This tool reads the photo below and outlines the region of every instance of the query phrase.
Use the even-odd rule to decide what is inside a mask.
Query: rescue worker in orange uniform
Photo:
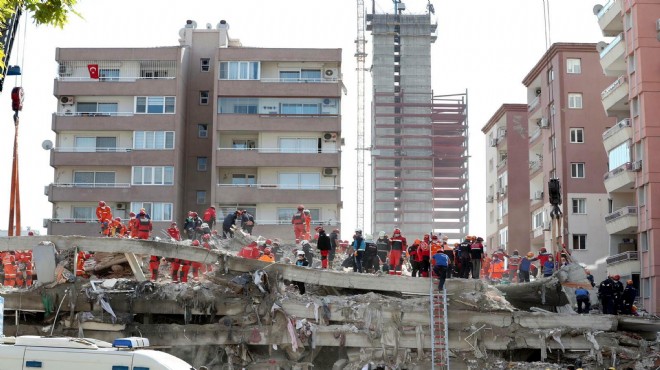
[[[4,286],[14,287],[16,284],[16,274],[15,255],[14,251],[8,251],[3,257],[2,261],[5,275],[4,280]]]
[[[411,277],[417,277],[418,271],[421,278],[420,265],[420,261],[418,258],[418,252],[420,248],[421,241],[419,239],[415,239],[412,245],[407,248],[407,253],[409,257],[412,270],[411,271]]]
[[[294,214],[291,222],[293,225],[296,242],[297,245],[302,239],[303,241],[305,234],[305,228],[306,218],[304,214],[304,206],[302,205],[297,206],[298,213]]]
[[[274,258],[271,253],[271,249],[269,248],[265,248],[262,256],[258,258],[258,260],[266,262],[274,262]]]
[[[311,237],[311,220],[312,222],[311,214],[309,210],[306,209],[302,211],[304,216],[305,230],[304,239],[307,240],[312,240]]]
[[[112,221],[112,212],[110,207],[106,205],[105,201],[99,201],[98,206],[96,209],[96,215],[99,223],[101,223],[101,234],[105,236],[111,236],[111,228],[110,228]]]
[[[177,226],[177,224],[176,222],[172,222],[170,227],[167,229],[167,233],[171,236],[170,237],[176,241],[181,241],[181,238],[180,231]]]
[[[76,269],[75,272],[76,276],[87,278],[89,278],[89,276],[84,269],[84,265],[85,261],[89,259],[91,255],[83,251],[79,251],[77,255]]]
[[[32,285],[33,281],[33,275],[32,250],[26,250],[25,252],[24,250],[22,261],[25,265],[25,278],[26,286],[29,287]]]
[[[425,235],[425,240],[422,241],[419,248],[417,252],[417,257],[420,264],[420,277],[428,277],[430,269],[430,258],[431,260],[430,248]]]
[[[504,268],[504,262],[503,260],[498,258],[498,256],[494,256],[490,264],[490,276],[491,280],[501,280],[505,271]]]
[[[191,263],[193,278],[195,281],[199,280],[199,272],[202,266],[202,262],[192,261]],[[199,240],[193,240],[191,245],[195,247],[200,247],[200,243]]]
[[[508,256],[508,271],[512,282],[518,282],[518,271],[520,264],[522,260],[522,256],[519,255],[519,251],[515,250],[512,255]]]
[[[399,228],[395,229],[391,238],[390,237],[391,249],[389,257],[390,264],[390,268],[389,275],[401,275],[402,259],[402,254],[406,251],[407,247],[407,243],[406,238],[401,235],[401,232]]]
[[[125,225],[121,222],[121,218],[120,217],[116,217],[113,221],[111,225],[111,233],[113,236],[122,238],[126,235],[127,231],[127,229]]]
[[[430,247],[431,256],[435,255],[438,251],[441,251],[443,246],[441,241],[439,240],[437,235],[433,235],[431,238]]]
[[[16,277],[16,281],[15,286],[20,288],[25,287],[26,275],[25,255],[25,251],[20,251],[20,250],[15,253]]]
[[[127,227],[130,239],[131,238],[137,238],[138,236],[138,225],[139,223],[134,212],[130,212],[129,215],[130,218],[128,222],[128,227]]]
[[[181,269],[180,274],[180,282],[183,283],[187,283],[188,279],[189,272],[191,267],[191,262],[187,260],[181,260],[183,259],[179,260]]]

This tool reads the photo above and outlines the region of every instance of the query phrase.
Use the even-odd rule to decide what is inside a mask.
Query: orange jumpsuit
[[[295,214],[293,215],[291,223],[293,224],[296,243],[298,243],[302,240],[303,240],[305,233],[305,226],[306,218],[303,213],[302,211]]]
[[[100,206],[96,208],[96,215],[98,220],[102,225],[101,233],[105,236],[111,236],[111,225],[113,221],[112,216],[112,212],[110,207],[106,205],[107,206]]]
[[[502,279],[503,274],[505,270],[504,269],[504,261],[502,260],[497,260],[493,259],[491,262],[490,267],[490,278],[493,279]]]
[[[124,237],[127,231],[127,228],[120,222],[122,221],[113,220],[111,226],[112,232],[110,233],[114,236],[119,237]]]
[[[83,251],[79,251],[78,254],[75,274],[78,276],[87,278],[88,276],[84,269],[84,264],[86,260],[90,258],[90,255],[86,253]]]
[[[22,287],[28,287],[32,285],[32,276],[33,272],[32,265],[32,250],[27,250],[22,252],[18,252],[15,257],[16,259],[16,285]]]
[[[5,275],[4,282],[4,286],[10,286],[12,287],[16,285],[16,267],[15,262],[16,260],[14,254],[6,253],[2,260]]]
[[[307,240],[311,240],[311,214],[306,214],[305,212],[304,216],[305,228],[305,232],[304,239]]]
[[[128,225],[127,229],[130,238],[137,238],[138,236],[138,228],[139,222],[136,217],[133,217],[128,221]]]
[[[272,255],[268,254],[265,254],[258,258],[258,260],[266,262],[274,262],[274,257]]]

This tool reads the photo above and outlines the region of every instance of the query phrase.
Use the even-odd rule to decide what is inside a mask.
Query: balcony
[[[232,185],[234,184],[218,184],[216,199],[217,203],[266,203],[270,204],[289,203],[339,204],[341,202],[340,195],[341,186],[324,186],[316,185],[313,189],[309,187],[293,188],[276,184]]]
[[[73,183],[54,183],[49,185],[48,190],[48,202],[96,202],[100,199],[105,199],[109,201],[125,202],[138,201],[155,201],[172,200],[176,198],[176,191],[174,186],[132,186],[127,183],[119,183],[105,184],[97,183],[93,184]]]
[[[529,173],[530,177],[532,177],[537,174],[536,173],[540,171],[542,167],[542,163],[539,159],[538,161],[530,161],[529,164]]]
[[[539,95],[535,97],[534,97],[528,105],[528,112],[532,112],[534,110],[539,106],[540,102],[540,95]]]
[[[240,97],[290,97],[299,96],[322,97],[340,97],[341,93],[341,84],[336,80],[304,80],[308,82],[294,83],[277,79],[264,79],[260,80],[218,80],[218,84],[217,91],[231,92],[231,96]]]
[[[608,273],[612,275],[616,275],[627,276],[640,273],[641,269],[639,258],[639,253],[636,251],[630,251],[610,256],[606,260]]]
[[[244,167],[249,165],[251,167],[328,167],[335,168],[340,167],[340,153],[337,149],[333,152],[327,150],[322,153],[306,151],[290,152],[288,149],[286,153],[281,148],[258,148],[247,150],[243,149],[225,148],[218,148],[216,154],[216,165],[219,167]]]
[[[607,153],[614,148],[627,141],[633,139],[632,121],[628,118],[625,118],[612,127],[607,130],[602,134],[603,140],[603,144]]]
[[[629,115],[628,98],[628,85],[627,76],[622,75],[613,83],[604,90],[601,94],[602,104],[608,117],[612,117]]]
[[[52,167],[65,166],[129,166],[137,165],[158,166],[172,165],[175,161],[175,157],[174,150],[133,150],[129,148],[95,148],[59,148],[52,149],[50,155],[50,164]]]
[[[634,191],[636,176],[634,171],[632,171],[632,166],[631,162],[628,162],[610,171],[604,175],[604,184],[608,193],[621,192],[632,192]]]
[[[291,115],[269,114],[217,114],[217,131],[238,131],[261,132],[305,131],[309,132],[341,132],[341,120],[340,116],[336,114],[308,115]]]
[[[541,134],[542,132],[540,127],[537,127],[529,136],[529,142],[531,146],[535,141],[541,137]]]
[[[615,36],[623,31],[622,10],[622,0],[609,0],[596,14],[600,28],[604,36]]]
[[[177,96],[177,81],[174,79],[139,79],[121,80],[117,79],[107,80],[83,78],[85,79],[56,79],[54,82],[54,95],[59,96],[70,96],[80,95],[97,96],[151,96],[155,95],[166,96]]]
[[[504,169],[506,167],[508,160],[507,162],[507,158],[504,158],[500,160],[497,165],[497,169],[498,171]]]
[[[53,131],[57,132],[68,131],[131,131],[136,130],[136,127],[149,127],[149,130],[170,131],[175,130],[175,115],[171,114],[135,114],[132,112],[105,112],[89,113],[75,112],[69,113],[61,112],[53,113],[51,127]]]
[[[600,53],[600,63],[606,76],[619,76],[625,73],[627,67],[625,59],[626,46],[622,33],[612,40]]]
[[[606,227],[607,231],[610,235],[615,234],[632,234],[636,233],[638,225],[637,211],[637,207],[633,206],[627,206],[605,216]]]

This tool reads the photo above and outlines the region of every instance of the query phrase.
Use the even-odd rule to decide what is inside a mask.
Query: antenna
[[[44,140],[41,145],[44,150],[51,150],[53,148],[53,144],[52,141],[48,140]]]

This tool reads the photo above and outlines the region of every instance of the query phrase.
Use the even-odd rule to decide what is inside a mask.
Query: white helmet
[[[356,233],[360,233],[361,234],[362,233],[362,229],[358,228],[356,229],[355,230]]]
[[[300,243],[301,246],[305,246],[303,245],[308,244],[310,243],[306,240],[302,240]]]
[[[384,231],[380,231],[379,233],[379,237],[381,238],[385,237],[386,233]]]
[[[297,256],[303,256],[305,255],[304,251],[300,250],[297,251]]]

